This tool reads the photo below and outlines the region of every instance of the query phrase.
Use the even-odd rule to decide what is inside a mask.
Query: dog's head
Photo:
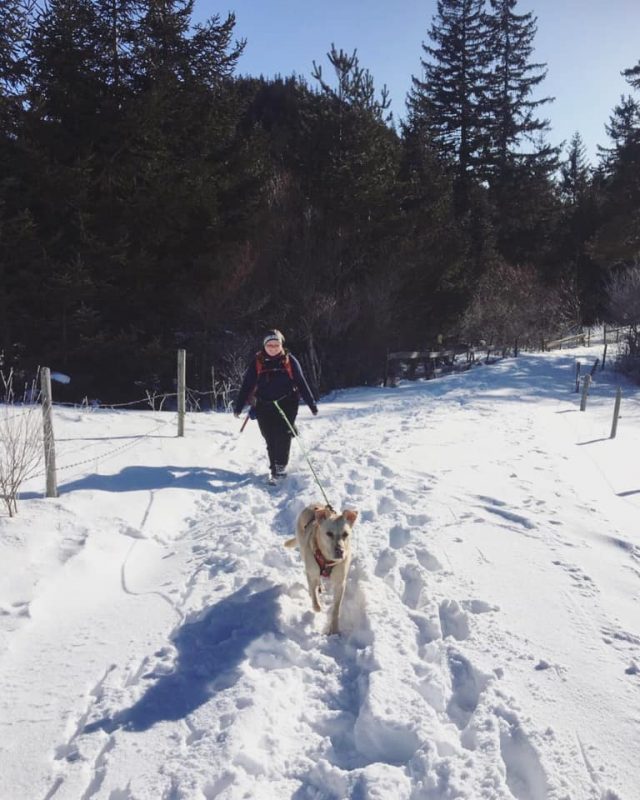
[[[350,555],[350,545],[352,530],[358,515],[356,510],[345,510],[338,514],[327,507],[315,509],[316,533],[316,539],[318,547],[326,560],[331,562],[342,561]]]

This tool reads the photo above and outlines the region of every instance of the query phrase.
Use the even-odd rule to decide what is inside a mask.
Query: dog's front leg
[[[318,594],[320,587],[320,576],[307,575],[308,580],[309,592],[311,599],[313,610],[317,612],[321,611]]]
[[[334,594],[334,601],[332,609],[331,623],[329,629],[329,635],[340,634],[339,625],[339,621],[341,606],[344,594],[346,581],[346,574],[345,578],[335,585]]]

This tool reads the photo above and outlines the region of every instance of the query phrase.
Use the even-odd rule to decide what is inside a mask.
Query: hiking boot
[[[276,464],[274,470],[274,475],[278,478],[282,478],[286,477],[287,473],[286,469],[286,465]]]

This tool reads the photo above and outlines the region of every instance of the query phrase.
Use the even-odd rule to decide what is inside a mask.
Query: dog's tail
[[[298,542],[297,537],[294,537],[284,542],[284,546],[288,548],[293,548],[297,546]]]

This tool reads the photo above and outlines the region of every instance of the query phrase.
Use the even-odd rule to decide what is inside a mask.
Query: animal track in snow
[[[598,594],[598,589],[591,577],[587,575],[579,567],[560,560],[555,560],[551,563],[560,567],[566,571],[572,579],[576,587],[581,594],[586,597],[592,597]]]

